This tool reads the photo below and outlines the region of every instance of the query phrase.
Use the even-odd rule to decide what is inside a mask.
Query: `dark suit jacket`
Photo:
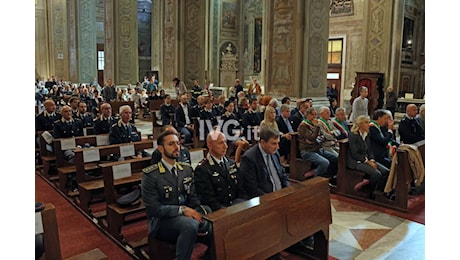
[[[287,139],[283,137],[280,140],[280,147],[279,149],[280,155],[286,155],[289,153],[290,149],[290,140]],[[276,119],[277,124],[280,132],[281,132],[284,134],[289,132],[288,128],[282,116],[278,116]]]
[[[347,167],[354,169],[356,168],[358,164],[365,162],[367,156],[368,161],[375,158],[370,148],[370,138],[368,134],[363,142],[361,135],[360,134],[350,133],[349,137],[348,146],[349,150],[347,156]]]
[[[143,174],[141,184],[142,197],[146,208],[149,225],[149,235],[155,238],[159,227],[159,219],[179,216],[178,215],[180,205],[185,205],[191,208],[195,208],[201,204],[196,193],[193,178],[193,171],[190,164],[176,163],[177,169],[177,179],[160,161],[158,164],[149,166],[143,170]]]
[[[254,145],[248,150],[244,153],[242,157],[239,171],[242,177],[244,187],[250,199],[273,191],[273,185],[270,179],[270,175],[266,166],[265,161],[259,149],[259,145]],[[272,155],[272,156],[282,187],[286,187],[290,185],[288,178],[283,166],[281,165],[279,153]]]
[[[291,125],[294,131],[297,132],[298,127],[304,118],[301,114],[300,110],[299,112],[298,110],[295,114],[290,116],[289,119],[291,123]]]
[[[109,140],[110,144],[117,144],[134,142],[141,141],[141,137],[138,132],[136,127],[132,124],[129,124],[129,129],[125,129],[121,122],[121,120],[120,119],[117,123],[113,124],[111,128],[110,127]]]
[[[164,125],[169,125],[171,122],[170,114],[171,114],[175,113],[175,109],[173,105],[169,105],[162,104],[160,107],[160,111],[162,123]]]
[[[83,124],[81,120],[77,118],[73,119],[74,120],[70,122],[72,123],[67,123],[63,122],[61,117],[61,119],[55,121],[53,128],[53,136],[56,138],[63,138],[79,136],[83,136]]]
[[[175,119],[176,127],[179,129],[186,126],[186,119],[184,109],[183,111],[182,105],[179,104],[176,109],[175,112]],[[191,124],[192,122],[191,115],[192,111],[192,107],[189,105],[187,105],[188,110],[188,114],[190,121]]]
[[[388,153],[387,145],[393,138],[393,134],[389,132],[388,131],[385,127],[381,128],[380,127],[381,131],[376,127],[372,126],[370,126],[369,131],[370,143],[370,147],[376,161],[379,162],[384,165],[387,166],[387,165],[389,161],[391,166],[391,160]]]
[[[399,125],[399,127],[400,141],[405,144],[412,144],[425,139],[422,128],[421,127],[415,118],[409,118],[406,116],[404,116]]]

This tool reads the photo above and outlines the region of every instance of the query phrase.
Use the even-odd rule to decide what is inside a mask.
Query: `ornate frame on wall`
[[[354,15],[354,5],[353,0],[330,0],[330,16],[332,17],[345,16]]]
[[[238,8],[236,2],[236,1],[227,0],[222,2],[221,6],[221,10],[220,29],[223,31],[236,32],[237,30],[237,18]]]

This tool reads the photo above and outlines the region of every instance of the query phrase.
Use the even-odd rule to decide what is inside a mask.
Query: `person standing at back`
[[[393,92],[393,88],[392,86],[388,86],[387,89],[385,106],[387,110],[388,110],[391,112],[393,119],[395,115],[395,111],[397,104],[397,95]]]
[[[367,95],[368,97],[368,88],[362,85],[359,89],[359,96],[357,97],[353,100],[352,109],[352,113],[350,117],[350,122],[354,122],[356,118],[360,115],[369,115],[368,110],[368,100]]]
[[[173,86],[175,89],[176,95],[176,99],[180,99],[183,94],[184,96],[187,92],[187,88],[184,82],[182,81],[177,77],[176,76],[173,80]]]
[[[104,99],[104,101],[109,102],[115,101],[117,97],[117,94],[116,89],[113,83],[112,79],[108,79],[106,83],[106,85],[102,90],[102,96]]]

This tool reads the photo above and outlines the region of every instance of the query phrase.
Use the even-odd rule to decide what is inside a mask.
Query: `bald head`
[[[48,113],[52,113],[55,112],[55,107],[56,109],[55,103],[52,99],[49,99],[45,100],[43,104],[44,104],[45,109]]]
[[[417,106],[414,104],[408,104],[406,107],[406,114],[411,117],[415,117],[417,114]]]
[[[227,145],[227,141],[225,136],[221,131],[217,130],[212,130],[208,135],[206,140],[209,151],[211,155],[219,159],[220,159],[226,154],[228,146]]]

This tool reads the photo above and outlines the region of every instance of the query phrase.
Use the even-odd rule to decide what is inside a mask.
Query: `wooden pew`
[[[322,177],[318,177],[298,183],[294,183],[289,187],[213,212],[203,216],[212,223],[213,231],[213,242],[210,249],[213,259],[265,259],[295,244],[308,236],[313,235],[315,239],[314,250],[305,251],[305,256],[314,259],[328,259],[328,248],[329,226],[332,222],[330,198],[328,179]]]
[[[92,146],[97,146],[97,140],[98,140],[96,135],[90,135],[88,136],[81,136],[66,138],[58,138],[53,140],[54,153],[56,157],[56,166],[58,177],[58,187],[63,193],[68,195],[71,197],[78,195],[78,192],[73,192],[67,189],[66,185],[71,175],[76,173],[76,165],[70,163],[65,159],[63,145],[69,142],[74,142],[74,147],[69,149],[74,149],[78,145],[83,147],[86,143]],[[97,163],[85,164],[85,166],[87,171],[91,170],[96,169]],[[107,134],[103,136],[108,136]]]
[[[296,180],[301,181],[305,180],[304,173],[310,170],[311,168],[311,162],[306,161],[301,158],[300,153],[298,142],[298,133],[296,132],[292,134],[291,135],[290,149],[289,168],[289,178]]]
[[[146,209],[141,199],[140,202],[137,206],[129,208],[124,208],[119,206],[116,201],[121,196],[117,189],[121,187],[139,185],[142,177],[142,169],[150,165],[150,158],[146,158],[125,160],[125,161],[105,163],[98,165],[102,169],[107,216],[107,225],[106,227],[108,232],[113,238],[122,243],[127,243],[130,241],[125,241],[122,232],[122,228],[126,221],[127,217],[135,215],[140,218],[131,219],[132,222],[140,219],[145,222],[146,218]],[[129,165],[131,169],[130,176],[125,177],[114,180],[114,167],[124,167]]]
[[[63,259],[62,256],[61,251],[59,234],[56,215],[56,210],[53,204],[47,203],[42,211],[35,214],[40,214],[41,221],[43,230],[43,238],[44,254],[41,259],[54,259],[59,260]],[[69,260],[77,260],[92,259],[97,260],[108,259],[106,255],[98,248],[96,248],[91,250],[66,259]]]
[[[93,215],[96,219],[104,216],[106,213],[97,214],[91,210],[91,206],[92,202],[97,202],[105,200],[104,191],[104,184],[102,175],[88,175],[85,165],[90,161],[90,163],[103,163],[109,155],[120,156],[123,149],[125,152],[127,147],[133,146],[134,154],[137,154],[138,151],[155,148],[156,142],[149,140],[136,142],[101,146],[99,146],[92,148],[78,148],[74,150],[75,154],[76,176],[77,182],[79,189],[79,207],[88,214]],[[92,161],[88,157],[85,162],[85,153],[87,158],[92,152],[99,155],[100,160],[96,161]],[[102,172],[99,168],[95,171]],[[124,158],[128,160],[128,157]],[[96,201],[92,200],[96,199]]]
[[[52,150],[52,144],[48,145],[42,135],[44,131],[40,131],[36,133],[39,137],[39,148],[40,158],[42,165],[41,175],[52,182],[57,181],[58,178],[57,173],[54,172],[55,168],[56,170],[56,157],[54,153],[54,150]],[[52,136],[53,131],[52,130],[48,131]],[[52,174],[53,171],[55,174]]]
[[[411,169],[409,163],[407,152],[397,150],[398,162],[396,172],[397,184],[395,190],[395,200],[388,199],[383,192],[374,192],[370,190],[368,186],[359,191],[354,191],[354,186],[365,177],[365,173],[356,170],[350,169],[346,167],[346,158],[348,151],[348,142],[340,142],[340,149],[338,162],[337,183],[336,193],[345,196],[364,201],[370,203],[405,212],[407,212],[415,206],[409,199],[410,184],[413,180]],[[376,199],[371,199],[369,194],[374,193]],[[424,144],[419,147],[424,151]]]

